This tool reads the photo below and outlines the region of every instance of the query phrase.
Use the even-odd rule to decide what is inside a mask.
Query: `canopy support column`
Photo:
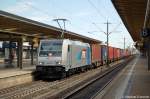
[[[18,52],[17,56],[18,54],[17,59],[18,57],[17,61],[18,59],[17,64],[20,69],[22,69],[23,68],[22,63],[22,59],[23,47],[23,43],[22,39],[19,39],[18,44],[18,49],[17,54]]]
[[[148,46],[147,52],[148,56],[147,54],[148,59],[147,57],[148,61],[148,70],[150,70],[150,36],[148,39],[148,44],[147,42]]]
[[[35,64],[34,63],[33,61],[34,61],[33,48],[33,41],[31,41],[31,65]]]

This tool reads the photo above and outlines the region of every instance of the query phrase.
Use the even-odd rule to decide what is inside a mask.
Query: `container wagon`
[[[94,67],[98,67],[98,66],[102,65],[101,54],[101,45],[99,44],[92,44],[91,47],[92,53],[92,57],[91,55],[92,59],[92,64]]]
[[[120,48],[117,48],[117,60],[119,60],[121,56],[120,53]]]
[[[117,59],[117,49],[118,48],[114,47],[114,61],[118,60]]]
[[[114,50],[114,48],[110,46],[109,47],[109,63],[113,62]]]
[[[101,45],[101,55],[102,65],[106,64],[107,56],[107,46],[105,45]]]
[[[121,60],[124,56],[124,49],[120,49],[120,58]]]

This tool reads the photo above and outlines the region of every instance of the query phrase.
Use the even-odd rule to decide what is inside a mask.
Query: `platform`
[[[3,85],[1,86],[0,87],[0,89],[13,86],[16,85],[25,83],[32,82],[34,79],[32,74],[35,69],[35,65],[30,65],[32,66],[28,65],[29,66],[25,67],[21,70],[18,68],[5,69],[1,69],[0,72],[0,85]]]
[[[148,71],[147,66],[147,62],[146,58],[141,56],[137,56],[136,59],[135,59],[126,66],[113,80],[102,92],[98,93],[98,95],[94,98],[97,99],[150,99],[150,71]]]
[[[13,68],[11,69],[18,68],[20,67],[17,67],[17,60],[16,59],[14,60],[13,61],[11,65],[7,64],[4,63],[4,59],[0,58],[0,71],[5,69],[9,69]],[[31,65],[31,59],[23,59],[22,62],[22,67],[24,68],[29,67],[33,67],[33,65]],[[33,64],[36,64],[37,59],[35,58],[34,57]]]

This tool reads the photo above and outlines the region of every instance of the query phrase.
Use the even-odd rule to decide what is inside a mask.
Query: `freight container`
[[[100,66],[102,64],[101,57],[101,45],[99,44],[93,44],[91,45],[92,53],[92,64],[96,67]]]
[[[125,58],[126,57],[127,51],[125,48],[124,53]]]
[[[124,56],[124,50],[122,49],[120,49],[120,58],[122,59]]]
[[[113,57],[114,55],[113,56],[114,52],[113,50],[114,48],[110,46],[109,47],[109,62],[112,62],[113,61]]]
[[[114,47],[114,61],[118,60],[117,59],[117,48]]]
[[[107,46],[105,45],[101,45],[101,56],[102,64],[105,64],[107,59]]]
[[[126,57],[126,50],[123,50],[123,57]]]
[[[120,59],[120,50],[121,49],[117,48],[117,60]]]

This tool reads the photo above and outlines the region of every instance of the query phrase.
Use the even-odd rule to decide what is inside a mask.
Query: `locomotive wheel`
[[[65,77],[67,76],[65,71],[63,71],[61,76],[62,80],[63,78],[67,78]]]

